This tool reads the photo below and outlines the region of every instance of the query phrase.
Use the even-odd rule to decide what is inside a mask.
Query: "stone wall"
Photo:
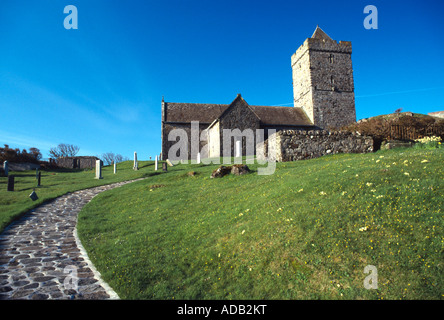
[[[346,41],[337,42],[329,38],[322,39],[312,38],[308,38],[304,43],[295,53],[291,58],[291,63],[293,75],[293,84],[294,106],[302,108],[315,126],[325,129],[336,128],[340,128],[356,121],[353,72],[351,55],[352,51],[351,43]]]
[[[80,169],[95,168],[96,164],[97,157],[85,156],[81,156],[77,157],[65,157],[57,159],[56,162],[57,166],[62,168],[75,169]]]
[[[275,160],[280,162],[300,160],[314,158],[329,154],[346,153],[367,153],[373,151],[373,138],[359,135],[358,133],[354,133],[342,131],[329,132],[325,130],[313,130],[305,131],[287,130],[285,131],[280,131],[268,139],[262,144],[257,146],[257,156],[261,159],[269,157],[268,151],[270,147],[274,149],[274,158],[272,156],[273,152],[270,153],[270,160]]]
[[[242,97],[239,94],[230,106],[208,129],[210,157],[214,157],[223,156],[228,153],[231,156],[235,156],[235,144],[237,139],[242,139],[242,154],[243,156],[255,154],[255,142],[254,144],[256,130],[260,128],[260,121],[256,114],[251,109]],[[224,134],[224,130],[229,130],[229,134]]]
[[[187,149],[183,152],[176,150],[176,156],[182,160],[195,160],[197,157],[197,152],[203,153],[207,152],[207,137],[206,130],[209,124],[205,124],[200,123],[195,127],[199,129],[198,136],[194,137],[191,133],[192,124],[186,123],[173,123],[175,124],[163,123],[162,126],[162,159],[164,160],[168,159],[169,155],[170,148],[171,148],[178,143],[180,137],[176,137],[175,141],[168,141],[169,134],[176,129],[181,129],[186,133],[187,137]],[[192,139],[199,141],[198,146],[198,150],[191,150],[191,143]],[[206,155],[201,154],[201,158],[206,157]]]

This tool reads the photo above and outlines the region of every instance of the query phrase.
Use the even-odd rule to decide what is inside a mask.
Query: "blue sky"
[[[442,16],[444,5],[442,1],[360,1],[264,1],[130,0],[28,0],[0,0],[0,112],[1,116],[0,143],[21,148],[38,147],[46,158],[48,150],[61,142],[80,146],[80,155],[99,155],[105,152],[119,153],[130,158],[135,150],[142,161],[160,152],[161,98],[173,102],[230,103],[239,92],[250,105],[292,105],[292,86],[290,57],[318,25],[335,40],[352,41],[357,119],[393,112],[397,109],[421,113],[444,110],[444,23]],[[364,7],[370,3],[378,8],[378,30],[364,29]],[[75,5],[78,10],[78,30],[65,30],[63,23],[66,16],[62,11],[66,5]]]

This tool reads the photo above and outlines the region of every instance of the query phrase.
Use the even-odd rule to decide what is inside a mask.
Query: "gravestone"
[[[167,158],[166,162],[169,166],[173,167],[174,166],[172,162],[168,159]]]
[[[33,192],[28,196],[32,199],[31,200],[35,201],[39,198],[38,197],[36,193],[34,189]]]
[[[201,160],[201,156],[199,151],[197,154],[197,162],[196,160],[197,164],[200,164]]]
[[[235,157],[241,157],[242,155],[242,142],[241,140],[237,140],[236,143],[235,148],[236,146],[235,151]]]
[[[5,176],[8,176],[9,170],[9,164],[7,160],[6,161],[5,160],[3,164],[4,172]]]
[[[167,172],[167,163],[163,162],[165,163],[162,163],[162,168],[164,172]]]
[[[137,152],[134,152],[134,160],[133,169],[136,170],[137,160]]]
[[[41,185],[41,172],[38,172],[37,181],[37,186],[40,187]]]
[[[10,176],[8,176],[7,192],[8,191],[14,191],[14,176],[12,175]]]
[[[103,177],[102,178],[102,173],[101,160],[96,160],[96,174],[95,179],[102,179]]]
[[[159,170],[158,169],[158,157],[156,154],[155,161],[155,171]]]
[[[116,163],[114,162],[113,168],[114,166],[113,171],[115,175],[117,171]]]

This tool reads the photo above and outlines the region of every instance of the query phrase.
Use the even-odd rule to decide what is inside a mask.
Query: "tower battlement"
[[[336,41],[332,39],[321,29],[317,27],[311,38],[306,39],[291,57],[291,63],[293,75],[294,106],[303,109],[314,125],[325,129],[332,128],[338,128],[356,121],[356,116],[354,98],[353,72],[351,56],[352,50],[352,46],[350,41]]]

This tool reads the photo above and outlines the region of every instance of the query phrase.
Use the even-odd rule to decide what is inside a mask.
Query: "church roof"
[[[273,125],[280,126],[278,125],[293,126],[313,126],[309,119],[301,108],[289,107],[260,106],[250,106],[254,113],[256,114],[263,124],[273,126]]]
[[[191,121],[198,121],[202,124],[210,124],[221,116],[228,108],[232,104],[211,104],[189,103],[177,103],[165,102],[165,117],[164,122],[171,123],[191,123]],[[248,105],[260,120],[262,124],[270,126],[312,126],[312,124],[304,112],[301,108],[289,107],[257,106]]]
[[[210,124],[224,112],[229,106],[228,104],[213,104],[191,103],[179,103],[165,102],[165,122],[185,123],[189,123],[192,121],[198,121],[204,124]]]
[[[310,37],[314,39],[327,40],[333,41],[333,39],[328,36],[319,26],[317,26],[312,36]]]

